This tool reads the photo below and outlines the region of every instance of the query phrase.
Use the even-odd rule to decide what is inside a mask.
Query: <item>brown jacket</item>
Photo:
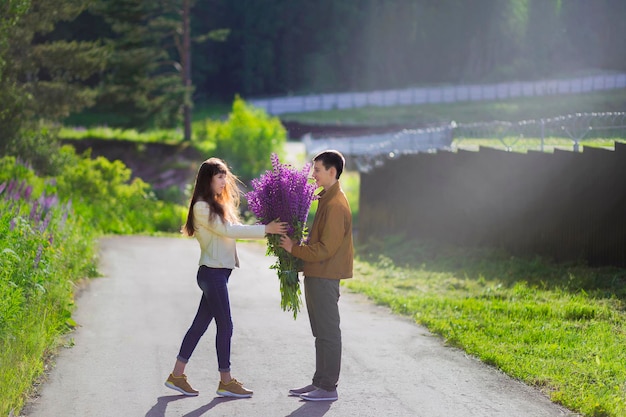
[[[304,261],[303,272],[305,276],[322,278],[341,279],[353,277],[353,259],[352,216],[348,201],[338,182],[320,194],[317,211],[309,235],[308,243],[293,247],[292,254]]]

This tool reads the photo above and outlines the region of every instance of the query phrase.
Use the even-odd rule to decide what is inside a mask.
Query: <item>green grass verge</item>
[[[438,246],[431,243],[412,242],[396,237],[381,243],[360,248],[361,257],[356,261],[354,278],[346,282],[347,288],[366,294],[378,303],[390,306],[394,312],[410,316],[444,338],[449,345],[458,347],[520,380],[543,391],[550,399],[586,416],[626,416],[626,315],[625,310],[626,290],[626,270],[609,268],[594,269],[579,265],[559,265],[540,258],[518,258],[502,251]]]
[[[322,125],[410,126],[439,125],[454,121],[458,123],[486,122],[495,120],[515,122],[524,120],[546,118],[582,112],[609,112],[626,111],[626,90],[619,90],[586,94],[523,98],[493,101],[428,104],[412,106],[368,107],[353,109],[286,114],[281,116],[281,120]]]
[[[141,132],[134,129],[123,129],[104,126],[95,126],[90,128],[78,127],[62,127],[59,131],[59,137],[63,139],[90,139],[113,140],[122,140],[135,142],[156,143],[167,143],[176,144],[182,142],[182,133],[174,129],[156,129],[144,132]]]
[[[539,139],[533,138],[504,137],[500,139],[457,138],[453,141],[452,146],[457,149],[476,150],[480,147],[485,147],[516,152],[539,151],[550,153],[557,149],[573,151],[575,148],[575,142],[571,139],[550,137],[545,138],[543,142]],[[625,143],[626,139],[622,138],[614,138],[610,139],[602,138],[587,138],[582,140],[578,143],[579,149],[584,151],[584,147],[595,148],[600,148],[614,150],[616,142]]]

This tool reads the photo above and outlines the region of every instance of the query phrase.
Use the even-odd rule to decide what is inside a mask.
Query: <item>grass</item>
[[[575,145],[573,140],[564,138],[550,137],[545,138],[542,144],[541,139],[531,138],[504,137],[500,139],[458,138],[453,141],[452,147],[456,149],[476,150],[480,147],[484,147],[521,152],[525,152],[531,150],[548,152],[552,152],[556,149],[569,150],[573,150]],[[626,139],[587,138],[579,141],[579,150],[583,147],[610,149],[614,149],[616,142],[625,143]]]
[[[114,127],[119,118],[116,114],[100,114],[87,110],[82,113],[73,115],[65,120],[65,124],[60,128],[59,136],[64,139],[94,139],[125,140],[137,142],[151,142],[177,144],[183,140],[182,124],[179,128],[171,129],[151,129],[144,131],[133,129],[126,129]],[[198,126],[208,119],[217,120],[225,119],[231,110],[232,104],[212,101],[206,101],[196,105],[192,114],[192,130],[196,131]]]
[[[560,265],[541,258],[518,258],[499,250],[445,246],[395,237],[359,248],[360,257],[355,264],[355,278],[346,282],[348,289],[364,293],[377,302],[389,306],[397,313],[407,315],[443,337],[448,344],[458,347],[518,379],[543,391],[550,399],[586,416],[626,416],[626,355],[625,270],[608,268],[592,269],[578,264]]]
[[[524,120],[546,118],[576,113],[593,112],[607,112],[626,111],[626,90],[618,90],[598,93],[513,99],[487,102],[467,102],[387,107],[369,107],[354,109],[312,112],[282,115],[281,120],[323,125],[411,126],[437,126],[451,122],[464,123],[491,121],[497,120],[515,122]]]
[[[64,139],[94,139],[117,140],[121,140],[137,142],[156,143],[165,143],[176,144],[181,142],[183,133],[175,129],[158,129],[142,132],[132,129],[123,129],[104,126],[94,126],[89,128],[81,127],[62,127],[59,132],[59,136]]]
[[[518,258],[499,250],[479,248],[461,248],[408,240],[404,237],[396,236],[378,242],[360,246],[355,264],[355,277],[344,284],[351,290],[364,293],[377,302],[391,307],[396,313],[407,315],[443,338],[450,345],[459,347],[512,376],[541,390],[554,401],[586,416],[613,417],[626,415],[626,274],[622,269],[594,269],[575,264],[555,264],[543,258]],[[579,112],[610,112],[626,110],[626,90],[583,95],[519,99],[495,102],[464,103],[385,108],[372,108],[284,115],[283,120],[317,124],[422,126],[447,123],[453,120],[459,123],[499,120],[510,121],[551,117]],[[509,147],[517,151],[540,148],[539,141],[505,138],[501,141],[490,139],[464,139],[456,142],[457,147]],[[355,226],[358,233],[359,191],[359,173],[347,171],[340,180],[352,207]],[[549,138],[543,143],[550,149],[571,149],[573,143],[568,139]],[[596,139],[583,143],[588,146],[611,147],[614,141]],[[211,117],[214,112],[197,110],[197,117]]]

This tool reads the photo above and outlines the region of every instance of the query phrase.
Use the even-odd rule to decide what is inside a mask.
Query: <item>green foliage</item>
[[[80,42],[65,40],[50,40],[46,38],[54,29],[57,22],[64,20],[72,20],[86,9],[88,1],[76,1],[53,0],[49,1],[33,1],[27,12],[18,20],[15,30],[11,31],[8,38],[11,48],[7,52],[7,63],[6,76],[27,100],[25,110],[29,118],[55,119],[66,116],[73,111],[78,111],[94,102],[95,91],[84,84],[88,78],[102,70],[106,52],[98,42]]]
[[[96,276],[95,239],[104,233],[178,232],[185,216],[185,207],[156,200],[147,184],[139,179],[131,180],[130,170],[119,161],[111,162],[103,158],[90,159],[87,155],[77,156],[71,147],[64,146],[52,157],[66,161],[56,177],[38,176],[32,168],[13,157],[0,158],[0,364],[0,415],[8,415],[11,410],[19,411],[33,383],[43,373],[45,357],[61,343],[59,336],[72,327],[73,292],[78,280]]]
[[[15,84],[15,81],[9,77],[7,69],[7,61],[11,61],[10,52],[9,32],[10,34],[22,15],[27,11],[30,6],[30,1],[26,0],[6,0],[0,6],[0,154],[3,154],[3,148],[14,139],[17,132],[19,130],[24,118],[22,114],[24,98]]]
[[[96,126],[86,129],[81,127],[73,128],[65,127],[60,129],[59,133],[59,137],[63,139],[100,139],[121,140],[137,142],[169,143],[171,144],[180,143],[182,138],[179,131],[172,129],[152,129],[148,131],[139,131],[135,129],[128,129],[114,128],[106,126]]]
[[[247,105],[243,99],[236,97],[232,106],[232,111],[226,121],[216,121],[208,120],[198,134],[209,143],[215,143],[214,153],[224,159],[244,183],[249,181],[271,167],[270,158],[261,156],[276,153],[281,157],[283,153],[283,145],[286,140],[286,132],[278,118],[269,116],[263,110]]]
[[[1,173],[0,190],[0,361],[0,415],[8,415],[11,409],[19,410],[33,382],[42,372],[46,353],[58,343],[58,336],[67,330],[73,306],[72,297],[75,281],[95,275],[94,233],[76,214],[69,204],[59,199],[54,182],[37,177],[32,170],[10,158],[2,158],[0,162]],[[13,177],[6,181],[7,172]]]
[[[626,371],[622,365],[626,360],[624,349],[626,322],[624,311],[626,274],[623,270],[612,268],[594,269],[575,264],[555,264],[542,258],[517,258],[503,251],[439,245],[395,236],[383,241],[371,242],[359,248],[360,259],[356,263],[355,278],[346,283],[348,287],[367,294],[379,303],[388,305],[396,312],[408,315],[442,337],[451,345],[459,347],[512,376],[540,389],[554,401],[586,416],[622,416],[626,411]]]
[[[226,97],[238,92],[245,96],[373,90],[437,83],[469,83],[518,79],[539,79],[556,74],[591,68],[622,70],[626,67],[624,54],[615,53],[626,36],[626,27],[622,23],[626,10],[626,3],[620,0],[599,0],[594,2],[551,0],[538,1],[512,0],[473,2],[454,1],[436,2],[393,0],[365,0],[357,2],[350,0],[292,0],[288,2],[227,2],[216,8],[211,2],[198,2],[194,11],[195,25],[199,27],[216,27],[223,24],[232,30],[226,43],[198,45],[194,51],[194,82],[199,94]]]
[[[111,112],[123,115],[124,119],[118,119],[118,126],[137,128],[144,130],[150,127],[171,128],[179,124],[182,119],[182,108],[186,95],[192,93],[182,84],[180,70],[180,60],[176,46],[180,42],[179,35],[182,30],[182,22],[179,15],[181,6],[178,1],[147,2],[138,0],[108,0],[95,2],[91,11],[105,20],[113,34],[107,37],[107,44],[112,51],[107,63],[107,69],[103,76],[102,90],[98,102],[98,111]]]
[[[157,200],[152,193],[149,185],[139,178],[131,179],[131,171],[119,160],[112,162],[101,156],[91,160],[88,153],[82,157],[75,156],[71,147],[64,147],[61,151],[73,160],[66,170],[57,177],[59,193],[63,196],[71,197],[74,207],[84,220],[91,224],[93,228],[104,233],[130,234],[131,233],[165,231],[173,232],[179,230],[181,216],[177,215],[183,208]],[[168,215],[164,217],[164,210]]]
[[[56,130],[51,128],[47,125],[35,123],[29,123],[23,125],[18,139],[9,142],[0,154],[16,156],[20,159],[29,163],[35,171],[42,175],[55,175],[59,173],[68,162],[66,155],[59,152],[60,146],[56,136]]]
[[[92,104],[96,91],[86,84],[90,77],[102,70],[106,51],[102,49],[99,42],[81,42],[53,39],[51,33],[59,21],[72,20],[86,8],[87,1],[46,0],[20,1],[12,0],[0,6],[0,90],[0,155],[14,155],[30,160],[44,171],[51,172],[55,169],[54,162],[45,162],[45,156],[55,145],[45,146],[45,138],[39,137],[38,120],[53,121]]]

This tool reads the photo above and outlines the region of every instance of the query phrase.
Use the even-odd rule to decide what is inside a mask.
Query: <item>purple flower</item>
[[[33,187],[29,185],[28,185],[25,190],[23,196],[24,199],[26,200],[30,199],[31,193],[32,195]]]
[[[29,219],[32,221],[38,221],[39,219],[39,207],[40,205],[38,200],[34,200],[32,203],[31,211],[30,212]]]
[[[10,199],[17,200],[17,199],[13,192],[17,183],[17,181],[13,180],[11,180],[8,185],[7,189],[6,190],[6,195],[7,199]]]
[[[288,223],[288,235],[297,238],[302,238],[298,233],[306,222],[311,205],[315,197],[314,192],[316,188],[315,184],[309,183],[308,174],[312,166],[308,162],[300,171],[288,164],[281,164],[277,155],[273,153],[271,157],[272,165],[272,170],[266,172],[256,179],[252,180],[253,191],[246,194],[250,209],[261,223],[266,224],[275,219],[279,219]]]
[[[309,182],[310,162],[299,171],[289,164],[281,164],[277,154],[271,154],[272,170],[268,170],[258,178],[252,180],[253,191],[246,194],[249,207],[260,223],[266,224],[276,219],[280,219],[288,224],[287,234],[297,242],[302,242],[307,233],[306,222],[311,204],[316,198],[314,193],[316,189],[315,184]],[[281,306],[284,310],[292,310],[295,319],[301,303],[300,298],[300,287],[297,275],[300,268],[300,261],[280,247],[280,237],[276,235],[268,235],[268,253],[277,256],[277,261],[271,268],[276,269],[280,280]]]
[[[58,196],[56,195],[48,195],[42,194],[42,195],[39,200],[41,204],[44,211],[45,212],[49,211],[53,206],[57,205],[58,201]]]
[[[34,262],[34,266],[33,264],[34,269],[37,269],[39,265],[42,256],[43,250],[43,246],[39,244]]]

